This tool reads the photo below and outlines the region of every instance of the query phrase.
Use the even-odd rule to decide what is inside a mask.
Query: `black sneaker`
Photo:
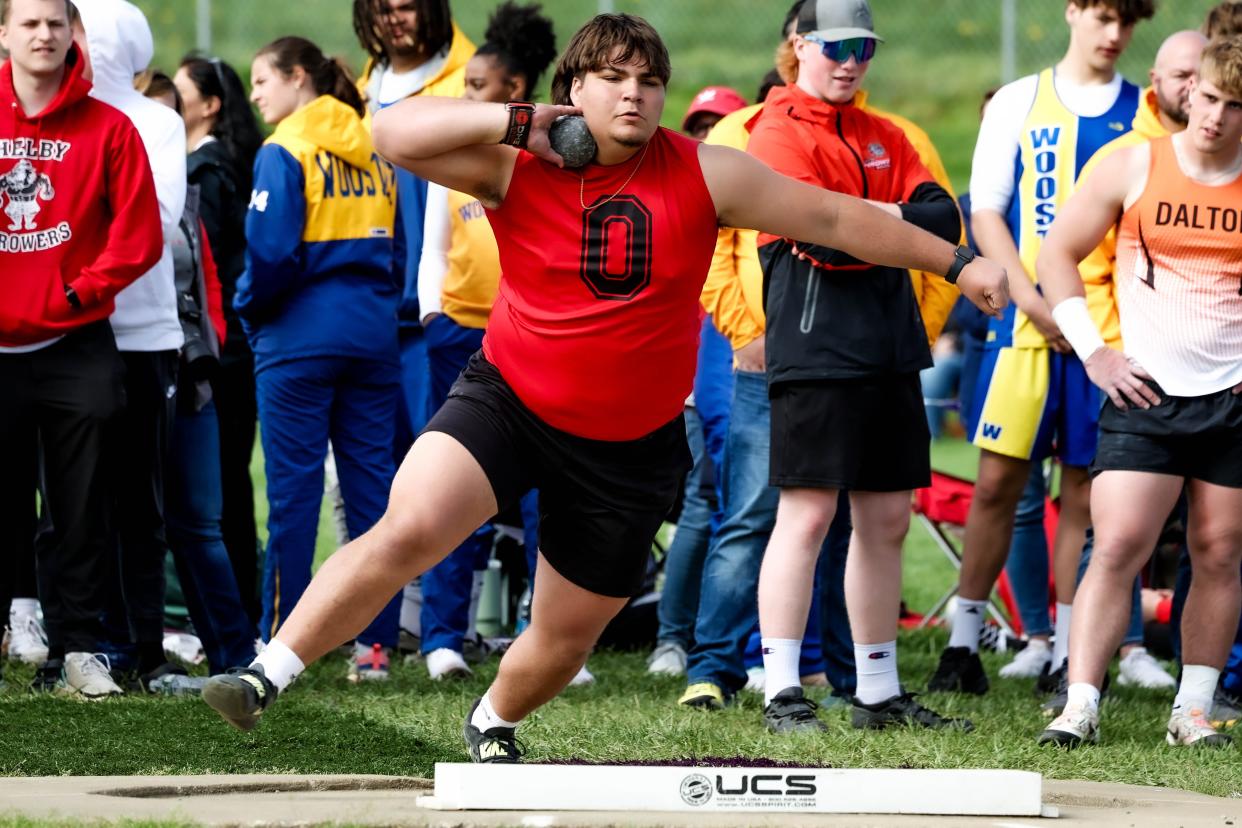
[[[1060,674],[1064,668],[1064,661],[1061,668],[1052,671],[1050,664],[1045,664],[1036,680],[1035,687],[1035,693],[1038,695],[1046,695],[1054,693],[1058,690],[1058,686],[1060,682]]]
[[[1229,692],[1222,686],[1218,685],[1213,701],[1211,720],[1213,725],[1219,729],[1226,729],[1231,728],[1242,719],[1242,697]]]
[[[989,682],[977,652],[972,652],[966,647],[948,647],[942,653],[936,671],[928,683],[928,692],[961,692],[979,695],[985,695],[989,688]]]
[[[38,693],[50,693],[55,691],[62,675],[64,664],[62,659],[48,659],[36,671],[30,685],[31,692]]]
[[[1052,685],[1052,690],[1045,691],[1048,695],[1040,705],[1041,713],[1050,718],[1060,716],[1066,706],[1068,697],[1068,676],[1067,663],[1063,662],[1059,668],[1048,673],[1048,680],[1043,686]],[[1039,681],[1037,683],[1037,692],[1040,688]]]
[[[875,704],[865,704],[853,699],[852,724],[855,729],[884,729],[891,725],[904,726],[912,725],[930,729],[956,728],[968,732],[973,731],[973,723],[968,720],[944,717],[917,702],[913,693],[904,692],[900,695],[895,696]]]
[[[779,692],[766,707],[763,714],[764,721],[768,730],[774,733],[784,733],[806,731],[827,731],[827,727],[815,714],[818,704],[805,696],[802,687],[789,687]]]
[[[250,731],[256,726],[262,713],[275,699],[278,693],[276,687],[269,681],[260,665],[250,667],[229,669],[225,674],[211,677],[204,686],[202,692],[202,699],[223,717],[228,723],[242,731]]]
[[[516,738],[514,728],[494,727],[482,732],[471,723],[473,715],[482,700],[481,698],[475,701],[465,719],[463,734],[472,761],[476,763],[497,763],[514,764],[519,763],[523,752]]]

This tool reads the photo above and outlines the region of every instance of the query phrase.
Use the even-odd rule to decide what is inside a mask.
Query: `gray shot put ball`
[[[554,121],[549,130],[549,137],[552,149],[563,157],[566,167],[575,168],[583,167],[594,158],[597,148],[595,141],[583,117],[570,115],[561,117]]]

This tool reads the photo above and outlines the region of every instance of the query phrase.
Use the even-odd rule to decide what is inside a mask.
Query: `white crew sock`
[[[1100,696],[1100,690],[1089,683],[1078,682],[1067,685],[1067,707],[1074,705],[1079,705],[1091,711],[1098,711]]]
[[[22,617],[37,617],[40,607],[38,599],[32,598],[12,598],[11,602],[9,615],[11,620],[15,620]]]
[[[778,639],[763,637],[761,641],[763,663],[765,671],[765,707],[775,695],[790,687],[800,687],[799,663],[802,643],[800,639]]]
[[[482,732],[498,727],[512,729],[518,726],[519,722],[510,722],[500,717],[495,711],[490,700],[490,689],[480,701],[471,718],[470,724]]]
[[[973,653],[977,653],[983,624],[986,616],[987,601],[966,599],[959,596],[956,602],[949,647],[966,647]]]
[[[1050,672],[1054,672],[1064,663],[1068,656],[1069,643],[1072,612],[1072,604],[1067,604],[1056,602],[1056,615],[1052,657],[1049,667]]]
[[[1213,700],[1221,670],[1205,665],[1184,665],[1180,684],[1173,706],[1174,712],[1188,712],[1192,710],[1202,710],[1205,716],[1211,714]]]
[[[286,645],[277,638],[273,638],[251,664],[261,666],[267,679],[277,688],[278,692],[282,692],[304,671],[305,666],[298,656]]]
[[[901,691],[898,675],[897,663],[896,640],[881,643],[866,645],[854,643],[854,653],[857,679],[856,698],[864,704],[874,704],[899,695]]]

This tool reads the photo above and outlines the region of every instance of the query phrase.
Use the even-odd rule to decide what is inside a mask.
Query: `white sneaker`
[[[751,692],[760,693],[765,693],[766,677],[765,669],[761,666],[756,666],[747,669],[747,681],[743,689]]]
[[[649,658],[647,670],[648,674],[657,674],[675,676],[685,675],[687,660],[687,655],[684,649],[678,644],[674,642],[664,642],[657,645]]]
[[[595,683],[595,677],[584,664],[570,682],[568,686],[583,686]]]
[[[1040,734],[1037,741],[1040,745],[1051,743],[1064,747],[1073,748],[1085,742],[1099,743],[1099,709],[1080,704],[1066,705],[1062,713]]]
[[[425,661],[430,677],[434,680],[441,680],[445,678],[465,678],[471,676],[472,672],[461,653],[448,648],[439,648],[428,653],[425,657]]]
[[[101,654],[94,654],[82,652],[69,652],[65,657],[60,686],[64,691],[77,694],[90,701],[123,694],[123,690],[114,682],[111,676],[107,657]]]
[[[1167,727],[1166,742],[1172,746],[1187,746],[1226,747],[1232,744],[1232,737],[1219,733],[1212,725],[1204,711],[1199,708],[1185,711],[1173,711]]]
[[[1048,642],[1042,639],[1031,639],[1025,648],[1017,652],[1013,659],[999,670],[999,675],[1004,678],[1034,678],[1039,676],[1050,663],[1051,659],[1051,648]]]
[[[48,658],[47,636],[37,617],[31,613],[20,615],[10,615],[10,636],[8,652],[8,658],[31,664],[43,664]]]
[[[1159,662],[1142,647],[1135,647],[1119,663],[1118,685],[1123,686],[1134,686],[1150,689],[1174,689],[1177,685],[1176,680],[1162,668]]]

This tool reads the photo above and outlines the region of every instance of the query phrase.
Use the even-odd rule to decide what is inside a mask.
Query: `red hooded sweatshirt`
[[[17,347],[52,339],[113,313],[113,296],[159,262],[163,244],[159,211],[147,155],[137,131],[119,110],[88,97],[91,86],[82,76],[83,58],[75,44],[70,50],[64,79],[58,94],[43,112],[27,116],[14,92],[11,61],[0,66],[0,346]],[[81,301],[81,309],[72,308],[65,295],[65,284],[72,287]]]

